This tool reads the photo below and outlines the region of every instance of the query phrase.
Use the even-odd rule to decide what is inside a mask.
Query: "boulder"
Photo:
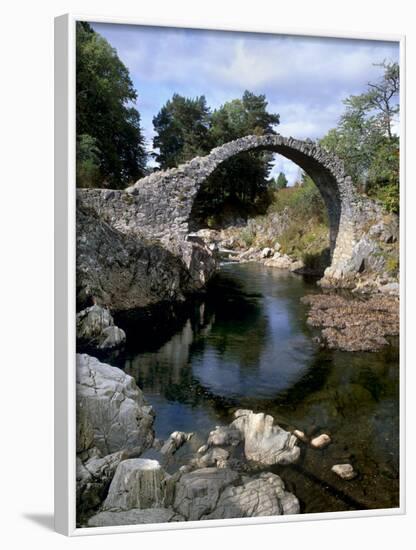
[[[279,464],[289,464],[294,462],[300,457],[300,449],[297,445],[298,440],[296,436],[284,430],[279,426],[274,424],[274,420],[272,416],[261,413],[256,414],[251,411],[243,410],[236,413],[237,418],[232,422],[231,426],[239,431],[244,441],[244,454],[247,459],[266,465]]]
[[[233,426],[216,426],[215,430],[211,431],[208,438],[207,443],[207,447],[214,446],[236,446],[241,442],[242,438],[240,430]]]
[[[206,453],[199,457],[193,459],[193,463],[199,468],[203,468],[213,466],[220,468],[226,467],[228,458],[229,458],[230,454],[227,450],[223,449],[220,447],[214,447],[209,449]]]
[[[184,518],[178,514],[173,510],[169,508],[154,508],[150,509],[133,509],[125,511],[120,511],[116,512],[112,511],[103,511],[95,515],[88,520],[88,527],[99,527],[125,525],[150,524],[184,521]]]
[[[101,504],[105,496],[116,469],[125,456],[124,451],[120,451],[103,457],[96,456],[89,459],[83,463],[79,457],[77,457],[76,468],[76,484],[77,506],[78,512],[85,512],[96,507]]]
[[[167,501],[169,476],[162,468],[158,461],[149,459],[138,458],[123,460],[118,466],[110,485],[107,497],[104,502],[102,508],[104,510],[123,510],[157,508],[163,507]]]
[[[283,255],[278,252],[276,252],[273,257],[268,259],[265,261],[264,265],[270,267],[275,267],[281,269],[291,269],[292,264],[293,262],[291,258],[285,254],[283,254]]]
[[[102,349],[111,349],[119,346],[125,342],[126,336],[124,331],[118,327],[114,325],[114,321],[109,310],[98,305],[94,305],[79,312],[76,317],[76,322],[77,340],[84,344]]]
[[[93,447],[97,447],[103,456],[124,449],[130,449],[135,448],[139,451],[151,446],[154,438],[153,425],[154,416],[152,409],[145,400],[143,394],[136,384],[133,378],[118,368],[102,363],[97,359],[86,354],[77,354],[76,362],[77,374],[76,382],[77,416],[77,452],[81,453]]]
[[[192,433],[187,433],[179,431],[174,431],[165,442],[161,448],[160,452],[165,455],[172,455],[182,446],[191,439],[194,434]]]
[[[263,473],[254,478],[246,478],[243,484],[239,486],[229,486],[222,492],[214,509],[211,513],[203,515],[200,519],[217,519],[251,517],[272,516],[286,514],[295,514],[299,513],[299,503],[297,499],[293,494],[289,493],[284,490],[284,484],[280,477],[272,473]]]
[[[239,477],[237,473],[229,469],[219,469],[212,467],[195,470],[189,473],[185,473],[176,484],[173,508],[188,520],[199,520],[202,516],[207,515],[214,511],[220,495],[224,488],[237,481]]]

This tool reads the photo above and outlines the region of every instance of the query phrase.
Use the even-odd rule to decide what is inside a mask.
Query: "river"
[[[287,429],[299,428],[309,434],[329,433],[334,441],[326,449],[316,450],[303,446],[301,459],[296,465],[269,468],[282,477],[288,489],[299,497],[302,513],[397,507],[399,502],[399,354],[397,341],[380,353],[353,353],[323,350],[314,342],[315,331],[306,324],[306,307],[299,299],[306,294],[319,291],[316,284],[292,273],[250,263],[223,265],[204,294],[180,306],[166,305],[151,311],[118,315],[115,322],[126,330],[128,347],[120,353],[107,354],[100,358],[120,367],[135,378],[156,412],[155,429],[158,437],[165,438],[174,430],[192,431],[191,448],[194,452],[205,441],[208,434],[216,425],[230,422],[235,408],[247,408],[273,415],[277,423]],[[351,462],[359,473],[355,480],[343,481],[330,471],[333,464]]]

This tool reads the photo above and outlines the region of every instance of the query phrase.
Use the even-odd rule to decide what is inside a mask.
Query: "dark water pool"
[[[399,503],[399,365],[397,341],[380,353],[355,353],[322,351],[313,340],[314,332],[306,323],[306,307],[299,300],[305,294],[318,291],[316,285],[297,275],[254,264],[229,264],[222,267],[204,296],[180,307],[164,306],[151,312],[119,316],[115,321],[127,331],[128,348],[121,353],[103,358],[133,375],[156,411],[156,436],[163,438],[175,430],[196,432],[191,444],[196,448],[205,441],[209,431],[217,424],[229,422],[233,411],[241,407],[272,414],[278,423],[287,429],[298,428],[311,434],[323,431],[331,434],[334,442],[321,452],[304,447],[300,461],[297,465],[274,468],[300,500],[303,513],[397,507]],[[343,481],[330,471],[332,464],[351,462],[360,474],[354,481]]]

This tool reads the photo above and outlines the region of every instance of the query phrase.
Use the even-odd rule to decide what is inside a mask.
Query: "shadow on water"
[[[299,301],[305,294],[318,291],[312,281],[293,274],[253,264],[240,265],[225,265],[212,281],[205,294],[178,306],[166,305],[156,308],[116,315],[116,323],[126,331],[128,345],[122,352],[101,355],[101,359],[124,369],[136,379],[156,413],[155,429],[158,436],[164,438],[175,430],[193,431],[195,435],[191,442],[196,447],[206,440],[208,432],[217,424],[229,422],[235,408],[248,408],[270,414],[286,429],[301,429],[311,436],[324,431],[331,435],[333,443],[321,452],[303,446],[301,461],[295,466],[274,468],[283,478],[289,490],[293,490],[300,500],[304,512],[398,507],[399,473],[399,367],[397,342],[379,353],[350,353],[321,350],[314,341],[315,331],[306,324],[306,307]],[[357,478],[348,482],[339,479],[330,469],[335,463],[352,462],[359,473]]]

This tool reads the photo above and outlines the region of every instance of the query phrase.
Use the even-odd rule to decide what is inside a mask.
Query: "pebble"
[[[317,449],[321,449],[325,447],[331,443],[331,437],[326,434],[322,434],[312,439],[310,443],[312,447]]]
[[[356,477],[358,475],[357,474],[354,470],[352,465],[347,463],[348,464],[337,464],[332,467],[331,470],[332,471],[340,477],[345,480],[350,480]]]

